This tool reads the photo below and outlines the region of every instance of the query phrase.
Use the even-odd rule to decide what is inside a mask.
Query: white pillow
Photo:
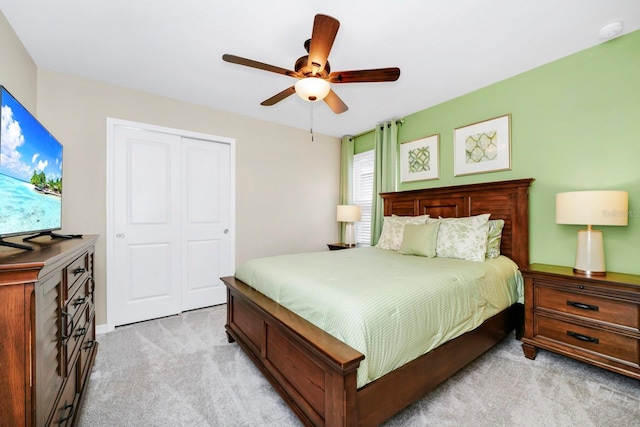
[[[402,242],[404,227],[405,224],[425,224],[430,215],[410,216],[399,216],[393,215],[390,217],[387,216],[383,218],[383,226],[381,234],[377,244],[374,246],[377,248],[389,250],[398,250]]]
[[[476,261],[484,261],[487,248],[488,225],[489,213],[475,216],[459,218],[440,218],[441,221],[437,239],[436,254],[439,257],[455,258]]]

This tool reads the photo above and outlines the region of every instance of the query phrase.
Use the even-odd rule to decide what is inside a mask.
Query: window
[[[360,222],[355,223],[355,239],[358,244],[370,245],[371,237],[372,200],[373,194],[374,164],[374,149],[354,155],[353,174],[353,204],[360,206],[362,215]]]

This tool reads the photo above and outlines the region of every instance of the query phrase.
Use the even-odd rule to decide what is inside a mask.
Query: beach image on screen
[[[53,230],[61,228],[62,171],[62,145],[18,102],[7,91],[2,89],[0,136],[0,236],[25,233],[33,231]]]

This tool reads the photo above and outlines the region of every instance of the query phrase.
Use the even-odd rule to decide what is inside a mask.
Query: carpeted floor
[[[114,332],[98,336],[100,345],[79,421],[79,427],[108,426],[296,426],[302,425],[236,344],[228,344],[224,330],[227,308],[223,305],[118,328]],[[508,338],[432,392],[385,423],[384,426],[594,426],[640,426],[640,382],[620,375],[541,350],[534,362],[524,357],[518,341]]]

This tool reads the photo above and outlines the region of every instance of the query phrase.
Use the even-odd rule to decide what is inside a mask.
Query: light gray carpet
[[[79,427],[102,426],[296,426],[302,425],[236,344],[228,344],[224,330],[227,307],[223,305],[119,328],[113,332],[98,336],[100,346],[79,420]],[[640,382],[620,375],[541,350],[535,362],[524,357],[518,341],[509,337],[435,390],[385,423],[387,427],[396,426],[640,426]]]

